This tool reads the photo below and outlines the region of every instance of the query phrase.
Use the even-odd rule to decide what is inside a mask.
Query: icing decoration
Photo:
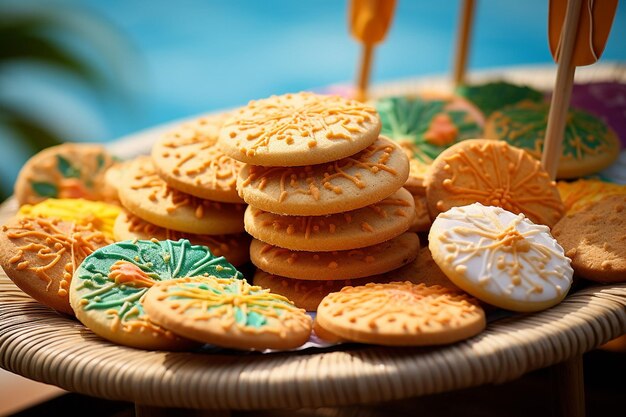
[[[121,210],[118,206],[100,202],[81,199],[60,199],[50,198],[34,205],[26,204],[19,208],[18,216],[57,218],[68,221],[74,221],[78,224],[85,225],[92,225],[95,229],[104,233],[109,239],[113,240],[113,226],[115,221]]]
[[[242,278],[241,274],[222,257],[216,257],[205,246],[193,245],[187,240],[171,241],[150,241],[141,240],[118,242],[99,249],[85,259],[74,275],[73,292],[75,287],[80,299],[80,307],[84,310],[104,310],[110,321],[110,328],[114,331],[130,332],[139,328],[145,328],[151,331],[165,334],[164,330],[152,323],[144,311],[141,300],[145,293],[155,282],[189,276],[204,275],[212,275],[225,278]]]
[[[96,249],[111,242],[101,232],[94,230],[91,225],[82,226],[52,218],[37,218],[23,217],[17,219],[17,225],[3,225],[2,230],[10,240],[19,241],[15,255],[10,258],[9,263],[14,264],[18,270],[27,270],[33,272],[39,278],[47,283],[46,289],[48,292],[53,282],[58,282],[59,286],[54,289],[59,297],[67,297],[70,282],[77,266]],[[56,276],[50,275],[51,270],[59,264],[65,263],[61,279]],[[28,252],[36,255],[35,259],[25,256]]]
[[[279,141],[288,145],[304,141],[310,149],[324,142],[342,140],[350,141],[355,133],[362,133],[371,129],[366,124],[378,124],[377,117],[375,109],[357,101],[344,99],[338,96],[325,96],[304,92],[303,93],[274,96],[267,99],[250,102],[247,107],[243,108],[224,124],[224,128],[231,139],[238,139],[237,144],[241,153],[252,157],[260,147],[268,147],[271,141]]]
[[[580,211],[586,206],[594,202],[598,201],[607,196],[614,195],[626,195],[626,185],[613,184],[598,180],[591,180],[581,179],[573,182],[558,181],[557,186],[566,210],[566,214],[571,214]]]
[[[449,276],[454,283],[471,294],[478,296],[476,288],[482,293],[487,293],[492,297],[485,301],[501,307],[508,308],[506,301],[510,299],[519,302],[544,302],[552,300],[556,303],[566,295],[572,282],[573,271],[570,265],[570,259],[565,256],[563,250],[550,234],[548,226],[532,224],[523,214],[516,215],[498,207],[486,207],[478,202],[467,206],[453,208],[439,215],[434,221],[429,238],[431,251],[436,262],[444,270],[454,270],[455,274]],[[434,246],[440,247],[436,253],[442,253],[440,257],[435,256]],[[454,279],[457,274],[462,278]]]
[[[498,81],[477,85],[464,85],[457,88],[456,93],[467,99],[475,105],[487,116],[504,107],[524,101],[539,103],[544,101],[544,97],[543,93],[527,86],[521,86],[502,81]]]
[[[465,139],[480,137],[482,133],[482,128],[474,118],[469,111],[451,108],[453,101],[441,99],[427,99],[419,97],[410,98],[404,97],[391,97],[381,99],[376,102],[376,107],[380,115],[382,126],[381,134],[389,137],[403,146],[412,158],[424,164],[428,164],[445,149],[452,144]],[[410,174],[413,175],[413,167]]]

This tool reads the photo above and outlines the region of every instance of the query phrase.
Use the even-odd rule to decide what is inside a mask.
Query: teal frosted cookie
[[[601,119],[581,110],[570,108],[568,114],[562,146],[562,154],[558,164],[557,178],[575,178],[592,174],[606,168],[614,162],[619,155],[620,144],[616,135]],[[493,113],[486,122],[485,133],[486,138],[504,140],[514,146],[525,149],[537,159],[541,158],[546,130],[549,110],[549,103],[541,103],[523,102],[516,105],[507,107]]]
[[[210,277],[194,277],[158,283],[147,292],[144,302],[145,309],[154,321],[176,333],[197,341],[218,346],[241,349],[289,349],[298,347],[307,341],[311,333],[312,321],[305,311],[298,308],[284,296],[272,293],[266,289],[248,284],[245,280]]]
[[[114,159],[106,152],[103,146],[94,144],[88,144],[66,143],[61,145],[48,148],[38,153],[28,160],[21,170],[15,184],[15,195],[20,205],[27,204],[35,204],[49,198],[81,198],[89,200],[106,200],[109,196],[104,181],[105,171],[114,164]]]
[[[171,241],[155,241],[139,240],[118,242],[98,249],[86,258],[74,275],[70,288],[70,303],[78,319],[95,333],[104,338],[120,344],[147,349],[181,349],[189,346],[189,342],[177,337],[169,331],[155,324],[143,310],[142,299],[147,290],[158,282],[182,277],[210,275],[226,278],[242,278],[241,274],[222,257],[216,257],[205,246],[193,245],[187,240]]]
[[[502,81],[498,81],[477,85],[464,85],[457,88],[456,93],[468,100],[480,109],[487,118],[490,115],[495,111],[507,106],[516,104],[522,101],[529,101],[539,103],[544,101],[544,97],[543,93],[530,87],[517,85]]]
[[[405,187],[414,192],[419,192],[422,187],[423,177],[428,166],[441,152],[450,146],[464,139],[477,138],[482,136],[483,117],[475,107],[463,99],[455,97],[418,96],[416,97],[389,97],[381,99],[376,102],[376,108],[380,115],[382,126],[381,134],[390,138],[402,145],[410,159],[410,176]]]

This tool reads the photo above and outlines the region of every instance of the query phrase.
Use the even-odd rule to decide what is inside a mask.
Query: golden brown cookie
[[[222,279],[210,277],[185,278],[155,284],[147,293],[142,306],[154,321],[176,333],[197,341],[214,345],[239,349],[291,349],[302,345],[308,340],[311,332],[312,321],[305,311],[294,306],[288,299],[257,286],[250,285],[243,279]]]
[[[67,143],[45,149],[29,159],[21,169],[15,184],[15,196],[20,204],[34,204],[49,198],[82,198],[90,200],[104,200],[106,196],[104,189],[104,174],[108,167],[114,163],[113,159],[101,145],[90,144]]]
[[[243,163],[224,155],[218,147],[217,142],[221,126],[227,114],[218,115],[203,117],[187,123],[164,135],[152,148],[152,158],[158,174],[172,187],[181,191],[198,197],[220,202],[233,203],[243,203],[237,192],[236,187],[237,174]]]
[[[374,204],[366,207],[348,212],[322,216],[286,216],[270,213],[248,205],[244,219],[246,229],[251,235],[264,242],[277,246],[294,250],[313,251],[330,251],[352,249],[374,245],[398,236],[407,230],[411,224],[413,216],[413,200],[410,194],[405,189],[400,189],[389,197]]]
[[[321,303],[317,312],[316,321],[320,327],[341,338],[352,341],[385,345],[408,346],[438,345],[452,343],[472,337],[481,332],[486,326],[485,314],[473,299],[465,295],[450,291],[440,286],[415,285],[409,282],[394,282],[386,284],[369,284],[357,287],[345,287],[339,292],[329,294]]]
[[[574,182],[558,181],[557,187],[566,210],[567,215],[579,211],[589,204],[600,200],[609,195],[626,195],[626,185],[610,183],[604,181],[593,179],[580,179]]]
[[[354,100],[349,100],[336,96],[326,96],[305,92],[300,93],[281,95],[251,102],[237,111],[224,123],[219,140],[222,151],[233,158],[253,165],[272,166],[300,166],[330,162],[355,154],[373,143],[377,138],[381,127],[377,112],[374,108]]]
[[[170,229],[166,229],[149,223],[130,213],[124,211],[117,217],[114,227],[114,233],[116,240],[120,241],[125,240],[148,240],[152,239],[163,240],[174,240],[187,239],[194,245],[198,245],[207,246],[215,256],[224,256],[228,262],[235,266],[239,266],[249,261],[249,248],[251,237],[245,233],[224,235],[199,235],[175,231]]]
[[[92,225],[77,225],[76,223],[49,218],[18,217],[3,226],[0,235],[0,264],[9,278],[26,293],[41,303],[61,312],[74,315],[69,301],[68,292],[74,271],[86,257],[98,248],[111,243],[102,232],[95,230]]]
[[[259,268],[272,274],[292,278],[310,280],[322,280],[329,279],[336,280],[360,278],[383,273],[398,268],[416,259],[419,248],[419,237],[413,233],[405,233],[395,238],[376,245],[358,249],[328,252],[316,252],[294,251],[270,245],[255,239],[251,242],[250,251],[251,261]]]
[[[426,180],[428,208],[432,220],[441,212],[446,211],[452,207],[468,205],[477,202],[487,206],[498,206],[514,213],[524,213],[531,221],[551,227],[564,215],[564,207],[555,184],[541,167],[540,163],[523,150],[513,147],[502,141],[478,139],[463,141],[447,149],[438,156],[429,169]]]
[[[410,227],[408,231],[413,232],[424,232],[428,231],[432,223],[428,211],[427,201],[425,196],[419,195],[413,195],[415,210],[415,214],[413,222]]]
[[[103,192],[107,197],[107,201],[110,201],[116,204],[119,204],[119,189],[120,185],[123,180],[124,176],[124,168],[128,165],[129,161],[125,161],[121,162],[118,162],[111,166],[105,171],[104,178]]]
[[[119,190],[119,196],[123,205],[127,210],[150,223],[169,229],[190,233],[201,234],[224,234],[239,233],[244,231],[243,220],[245,206],[241,204],[235,204],[221,203],[192,196],[181,192],[169,186],[156,172],[150,158],[142,157],[131,162],[124,171],[124,178]]]
[[[266,167],[247,165],[241,169],[238,180],[238,190],[247,203],[262,210],[283,215],[299,215],[318,216],[354,210],[377,202],[396,192],[405,182],[408,176],[408,161],[405,154],[394,142],[380,136],[375,142],[357,154],[325,164],[297,167]]]
[[[587,205],[579,211],[567,215],[556,224],[553,230],[553,234],[564,249],[566,256],[571,258],[573,267],[576,274],[590,280],[602,282],[626,282],[626,195],[612,195]]]

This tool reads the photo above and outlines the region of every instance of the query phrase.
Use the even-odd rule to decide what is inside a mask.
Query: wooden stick
[[[464,84],[467,64],[467,58],[469,54],[469,48],[472,29],[475,4],[475,0],[463,0],[462,4],[459,30],[457,34],[456,51],[454,58],[453,81],[455,87]]]
[[[574,79],[575,67],[573,63],[573,57],[579,19],[581,10],[582,0],[569,0],[566,11],[565,22],[563,26],[557,59],[558,65],[556,81],[549,112],[541,164],[552,179],[556,179],[556,174],[561,153],[561,149]]]
[[[362,54],[360,68],[357,84],[358,87],[356,99],[363,102],[363,101],[367,100],[367,93],[370,75],[371,64],[373,52],[373,44],[364,44],[362,51]]]

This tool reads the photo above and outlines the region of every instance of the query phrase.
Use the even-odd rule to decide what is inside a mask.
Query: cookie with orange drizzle
[[[147,292],[144,302],[144,307],[153,320],[176,333],[197,341],[228,348],[261,350],[270,349],[292,349],[304,344],[310,336],[312,323],[310,317],[286,298],[257,286],[250,285],[244,280],[219,278],[210,276],[186,278],[173,281],[158,283]]]
[[[350,100],[337,96],[328,96],[305,92],[281,95],[251,102],[234,113],[224,124],[220,133],[219,143],[223,152],[233,158],[253,165],[272,166],[300,166],[325,163],[353,155],[370,145],[377,139],[381,126],[377,112],[373,107],[354,100]]]
[[[90,200],[105,200],[109,196],[106,192],[104,185],[104,178],[105,172],[114,162],[112,156],[107,153],[103,146],[94,144],[67,143],[45,149],[32,157],[24,164],[15,183],[14,193],[20,204],[34,204],[49,198],[82,198]]]
[[[552,236],[547,226],[534,224],[522,214],[515,214],[501,208],[474,203],[463,207],[455,207],[439,215],[434,221],[429,234],[429,248],[436,263],[455,285],[484,302],[506,309],[522,312],[531,312],[546,309],[559,303],[567,294],[572,282],[573,271],[563,249]]]
[[[151,155],[157,172],[171,187],[200,198],[229,203],[240,203],[244,201],[237,195],[236,184],[237,174],[243,163],[223,154],[217,146],[218,135],[226,114],[204,117],[186,123],[167,133],[153,146]]]
[[[372,246],[356,249],[340,251],[322,252],[293,251],[270,245],[255,239],[251,242],[250,251],[251,261],[259,268],[272,274],[298,279],[311,280],[320,280],[324,279],[335,280],[365,277],[391,271],[409,263],[415,259],[419,250],[419,237],[413,233],[405,233],[395,238]]]
[[[408,160],[404,152],[393,142],[381,136],[372,144],[360,152],[348,157],[324,164],[295,167],[268,167],[245,165],[240,171],[237,185],[239,192],[247,203],[262,210],[282,215],[303,215],[318,216],[354,210],[377,202],[396,192],[405,182],[409,174]]]
[[[188,276],[214,275],[219,277],[239,279],[243,276],[222,257],[216,257],[205,246],[191,245],[188,240],[170,241],[150,241],[140,240],[119,242],[98,249],[85,259],[74,275],[70,289],[70,301],[78,319],[95,333],[104,338],[119,344],[146,349],[182,349],[190,347],[190,342],[177,337],[170,331],[154,323],[141,304],[146,291],[160,281],[171,280]]]
[[[571,214],[583,210],[588,205],[596,202],[608,196],[615,195],[626,195],[626,185],[622,184],[616,184],[594,179],[580,179],[574,182],[558,181],[557,187],[566,209],[566,214]]]
[[[88,255],[97,249],[112,242],[103,233],[95,229],[92,224],[82,225],[73,222],[52,218],[22,216],[12,220],[2,227],[0,235],[0,264],[9,278],[26,293],[41,303],[61,312],[74,314],[69,301],[68,292],[74,271]]]
[[[414,216],[413,199],[408,191],[400,189],[389,197],[371,205],[352,211],[324,216],[285,216],[267,212],[251,206],[247,208],[244,219],[246,230],[254,237],[264,242],[277,246],[294,250],[311,251],[329,251],[353,249],[377,244],[402,234],[410,227]]]
[[[365,343],[398,346],[419,346],[449,344],[472,337],[481,332],[486,326],[485,314],[475,301],[466,295],[451,291],[439,286],[429,286],[407,282],[394,282],[383,284],[369,284],[357,287],[345,287],[341,291],[330,294],[322,300],[317,311],[316,325],[344,340]]]
[[[463,141],[449,148],[440,154],[430,167],[425,180],[429,215],[433,220],[438,214],[456,206],[463,206],[476,202],[489,206],[498,206],[514,213],[524,213],[531,221],[551,227],[564,215],[564,207],[555,184],[538,162],[522,149],[513,147],[502,141],[476,139]]]
[[[120,200],[127,210],[150,223],[166,228],[183,232],[201,234],[222,234],[239,233],[244,231],[243,220],[245,205],[238,204],[221,203],[196,197],[182,192],[170,186],[158,175],[150,158],[141,157],[128,164],[124,171],[125,179],[120,186],[119,193]]]
[[[179,232],[154,225],[130,213],[123,211],[117,218],[114,225],[114,233],[116,241],[129,240],[149,240],[153,239],[162,240],[173,240],[188,239],[192,244],[207,246],[215,256],[224,256],[228,262],[235,266],[239,266],[249,261],[249,245],[251,239],[249,235],[244,233],[223,235],[201,235]]]

